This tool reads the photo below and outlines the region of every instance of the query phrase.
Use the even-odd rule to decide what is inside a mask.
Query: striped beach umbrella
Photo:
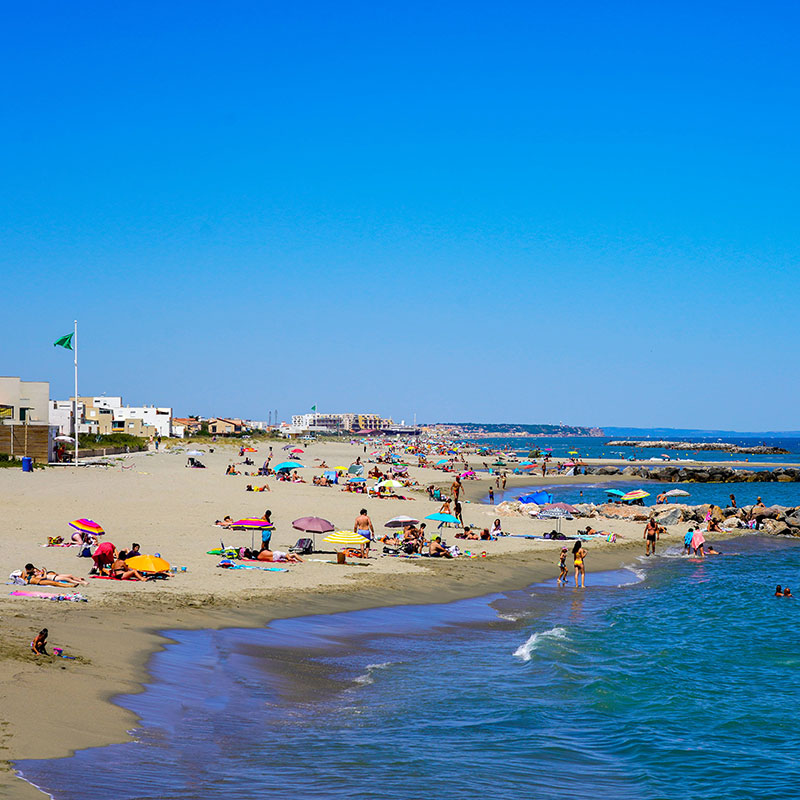
[[[82,518],[69,522],[70,526],[81,532],[90,534],[96,536],[104,535],[105,531],[100,525],[91,519]]]
[[[247,530],[251,531],[251,550],[254,546],[254,531],[259,530],[263,531],[270,530],[274,530],[274,524],[262,518],[244,518],[232,523],[228,527],[235,530]]]
[[[354,546],[361,547],[368,541],[367,537],[361,535],[352,531],[340,530],[324,537],[323,540],[331,544],[345,546]]]
[[[620,498],[623,501],[631,501],[636,500],[643,499],[651,495],[650,493],[640,489],[638,490],[633,490],[626,493]]]

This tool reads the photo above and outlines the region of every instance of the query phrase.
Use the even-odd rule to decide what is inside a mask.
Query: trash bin
[[[25,472],[33,472],[33,459],[26,456],[22,458],[22,470]]]

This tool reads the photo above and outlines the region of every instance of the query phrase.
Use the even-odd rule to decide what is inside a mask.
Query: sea
[[[260,629],[166,631],[172,642],[151,658],[145,691],[114,700],[142,718],[132,742],[84,750],[63,759],[16,762],[20,774],[59,800],[189,800],[262,798],[368,798],[379,800],[490,798],[497,800],[594,798],[636,800],[793,797],[800,783],[800,761],[796,754],[796,719],[800,696],[797,600],[773,597],[776,583],[800,590],[800,541],[751,534],[719,544],[723,554],[696,561],[668,548],[652,558],[634,558],[626,570],[594,572],[589,545],[586,589],[557,585],[554,578],[525,588],[447,604],[401,606],[274,621]]]
[[[585,458],[612,458],[625,459],[633,455],[642,460],[654,459],[653,465],[681,466],[680,460],[728,462],[760,462],[773,464],[775,468],[783,464],[800,462],[800,438],[743,439],[692,439],[692,441],[727,442],[744,446],[764,444],[789,450],[789,454],[761,455],[731,454],[718,451],[684,451],[655,449],[611,448],[607,447],[608,437],[582,437],[555,439],[508,437],[498,437],[475,440],[474,444],[513,453],[523,460],[531,450],[550,448],[554,462],[571,459],[571,451]],[[658,494],[669,489],[684,489],[690,496],[675,498],[680,502],[692,504],[714,503],[723,507],[730,505],[730,494],[734,494],[738,506],[754,504],[760,496],[766,505],[800,506],[800,483],[762,482],[696,483],[663,483],[646,480],[634,480],[624,484],[625,491],[641,488],[650,493],[650,497],[645,499],[645,505],[653,505]],[[494,488],[494,504],[545,488],[552,495],[554,502],[577,503],[604,503],[608,497],[606,489],[620,489],[620,483],[603,480],[596,476],[587,476],[586,482],[546,486],[536,485],[517,487],[503,491]],[[670,456],[670,462],[659,458],[662,454]],[[490,503],[488,493],[481,500],[485,503]],[[509,470],[516,465],[509,463]]]

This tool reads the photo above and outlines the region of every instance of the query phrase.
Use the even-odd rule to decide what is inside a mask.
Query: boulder
[[[722,524],[724,528],[731,529],[738,529],[746,527],[744,522],[736,516],[729,516],[724,520]]]
[[[623,468],[621,474],[625,475],[634,476],[639,476],[640,472],[639,468],[635,466],[628,466]]]
[[[765,519],[761,525],[761,530],[770,535],[788,535],[792,532],[785,522],[772,519]]]
[[[784,522],[791,527],[796,528],[800,528],[800,516],[794,514],[785,516]]]
[[[616,475],[620,473],[619,468],[614,466],[603,466],[598,468],[595,474],[602,475]]]
[[[538,514],[540,510],[540,506],[535,503],[521,503],[519,508],[519,512],[523,514],[532,516]]]
[[[778,476],[777,477],[777,481],[782,482],[793,482],[796,480],[791,476],[786,474],[782,474]]]
[[[682,521],[682,511],[678,508],[672,508],[658,512],[655,517],[657,522],[662,525],[668,526],[677,524]]]
[[[777,519],[781,513],[780,509],[778,507],[770,506],[761,506],[752,508],[752,514],[754,518],[758,520],[767,519]]]

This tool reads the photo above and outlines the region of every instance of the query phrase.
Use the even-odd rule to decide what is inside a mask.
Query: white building
[[[47,423],[49,419],[49,382],[33,381],[23,381],[18,377],[0,377],[0,419],[6,419],[18,422],[30,422]]]
[[[138,436],[160,435],[165,437],[184,434],[181,426],[176,426],[179,430],[173,433],[172,420],[172,409],[168,407],[144,406],[140,407],[124,406],[120,396],[103,396],[99,397],[78,397],[78,432],[92,434],[128,433]],[[51,424],[58,425],[61,433],[71,435],[74,397],[67,401],[54,401],[50,402],[49,419]]]

